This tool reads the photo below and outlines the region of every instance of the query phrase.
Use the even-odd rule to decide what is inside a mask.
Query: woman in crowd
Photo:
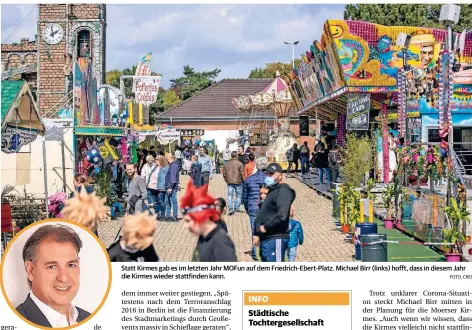
[[[73,182],[75,190],[69,195],[69,199],[74,197],[76,193],[80,193],[82,186],[85,188],[86,192],[90,194],[91,193],[93,192],[93,188],[92,186],[88,184],[88,178],[85,174],[81,173],[79,173],[74,176],[74,180]]]
[[[217,198],[215,202],[216,209],[220,214],[220,221],[217,221],[216,224],[225,230],[225,231],[229,236],[227,225],[225,221],[224,222],[224,218],[227,212],[227,206],[226,201],[225,199],[220,197],[221,198]]]
[[[203,184],[202,177],[202,166],[198,161],[198,157],[194,155],[191,158],[192,164],[190,168],[189,175],[190,176],[192,180],[194,185],[198,188],[199,187]]]

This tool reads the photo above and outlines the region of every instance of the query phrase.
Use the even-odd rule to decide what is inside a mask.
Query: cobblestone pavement
[[[311,189],[296,179],[287,179],[286,181],[297,193],[295,204],[296,213],[295,218],[301,221],[304,231],[305,243],[299,247],[297,261],[352,261],[353,248],[351,244],[344,242],[344,235],[336,230],[331,213],[332,208],[331,201],[318,195]],[[197,241],[195,237],[182,227],[182,223],[158,222],[157,230],[155,234],[153,243],[161,261],[172,262],[178,261],[182,262],[190,261]],[[246,213],[241,212],[225,218],[230,235],[236,247],[237,256],[239,261],[253,261],[248,252],[251,245],[249,218]],[[107,247],[113,242],[121,226],[121,219],[102,223],[99,228],[99,235]],[[210,193],[216,197],[227,197],[227,190],[226,185],[221,175],[214,175],[210,185]],[[186,187],[188,176],[181,176],[181,186]],[[180,194],[184,193],[183,188]]]

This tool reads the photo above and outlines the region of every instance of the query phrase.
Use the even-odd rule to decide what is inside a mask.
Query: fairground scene
[[[2,255],[11,240],[30,224],[49,218],[72,220],[86,227],[103,242],[112,262],[189,262],[283,262],[467,262],[472,260],[470,215],[472,191],[472,5],[408,4],[302,5],[260,5],[196,5],[29,4],[1,6],[1,141],[1,229]]]

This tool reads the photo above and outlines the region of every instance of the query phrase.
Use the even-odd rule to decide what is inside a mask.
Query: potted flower
[[[383,202],[383,204],[387,211],[387,214],[384,220],[384,225],[386,229],[393,229],[393,226],[394,220],[392,217],[392,202],[394,191],[394,185],[392,184],[388,184],[382,196]]]
[[[443,229],[444,241],[445,245],[449,252],[445,253],[446,258],[446,262],[461,262],[461,254],[459,248],[461,246],[465,243],[466,239],[462,229],[464,223],[470,223],[469,214],[463,205],[459,205],[455,199],[451,197],[450,202],[450,206],[445,207],[444,211],[447,217],[449,224],[449,229]]]

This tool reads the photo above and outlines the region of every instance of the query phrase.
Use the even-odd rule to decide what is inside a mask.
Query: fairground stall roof
[[[403,52],[401,48],[395,45],[398,35],[402,32],[412,36],[409,48],[406,52],[407,63],[414,69],[419,69],[428,74],[436,64],[448,33],[444,30],[419,27],[390,27],[358,21],[328,20],[325,24],[320,42],[314,41],[296,69],[288,78],[292,93],[300,115],[317,116],[324,119],[333,120],[337,113],[346,113],[347,93],[371,93],[371,108],[380,109],[382,104],[387,101],[395,101],[397,88],[397,72],[403,68]],[[472,63],[472,32],[464,33],[465,45],[459,57],[460,63]],[[455,87],[460,82],[455,82]]]
[[[1,121],[2,131],[8,126],[10,126],[21,129],[32,130],[42,135],[44,132],[44,126],[40,118],[33,98],[30,91],[27,83],[23,80],[3,80],[1,83]]]

